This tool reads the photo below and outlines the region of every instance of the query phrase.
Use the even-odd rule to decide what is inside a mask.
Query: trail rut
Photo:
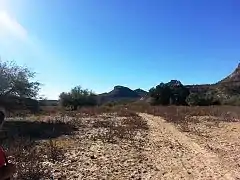
[[[173,124],[166,122],[163,118],[145,114],[138,114],[148,122],[149,128],[149,141],[146,147],[145,155],[151,159],[153,163],[157,170],[151,174],[146,175],[143,179],[219,179],[228,179],[226,180],[236,179],[230,169],[226,168],[219,159],[218,155],[213,152],[211,152],[206,149],[198,144],[192,139],[183,133],[178,130]]]

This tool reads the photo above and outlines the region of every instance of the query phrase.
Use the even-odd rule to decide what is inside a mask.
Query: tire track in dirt
[[[147,121],[150,128],[149,131],[149,141],[147,145],[144,153],[153,163],[155,167],[156,171],[152,171],[151,173],[142,178],[145,179],[205,179],[214,179],[218,180],[221,179],[225,179],[230,180],[235,179],[230,170],[225,168],[224,167],[216,154],[205,149],[177,129],[173,124],[167,122],[162,118],[142,113],[138,114]]]

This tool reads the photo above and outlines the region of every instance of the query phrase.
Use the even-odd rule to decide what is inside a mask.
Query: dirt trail
[[[237,179],[234,173],[224,165],[217,154],[208,150],[194,141],[193,139],[181,132],[172,124],[168,123],[162,118],[146,114],[140,114],[141,117],[145,119],[148,123],[150,127],[148,136],[149,140],[145,153],[146,156],[150,158],[157,170],[143,177],[143,179],[205,179],[225,179],[229,180],[233,179]]]
[[[79,123],[79,130],[70,136],[63,136],[58,139],[59,144],[66,149],[65,158],[61,162],[53,163],[46,161],[54,169],[54,179],[58,178],[74,180],[93,180],[97,179],[102,180],[176,180],[181,179],[188,180],[235,180],[240,179],[240,122],[221,122],[217,123],[206,118],[200,117],[198,123],[189,121],[189,132],[184,132],[180,131],[175,124],[169,123],[160,117],[154,116],[148,114],[140,113],[141,118],[137,119],[148,123],[144,125],[148,128],[143,128],[133,131],[133,125],[129,131],[122,131],[128,126],[122,126],[121,123],[131,121],[122,121],[127,118],[110,115],[106,117],[101,116],[92,118],[83,118],[75,122]],[[106,131],[108,128],[107,124],[116,123],[115,130],[118,126],[118,131]],[[117,141],[108,141],[113,139]],[[141,122],[139,127],[143,125]],[[125,137],[126,134],[131,135]]]

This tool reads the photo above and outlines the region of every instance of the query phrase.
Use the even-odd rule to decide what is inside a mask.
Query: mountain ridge
[[[231,94],[233,90],[231,89],[234,89],[236,95],[236,89],[240,88],[240,63],[239,63],[236,69],[229,75],[225,78],[213,84],[209,84],[189,85],[185,85],[185,87],[187,87],[191,93],[205,93],[209,91],[210,90],[215,90],[222,94]],[[141,100],[140,99],[148,96],[148,92],[145,91],[139,88],[134,90],[131,90],[130,88],[118,85],[119,86],[115,86],[113,90],[108,93],[104,93],[99,95],[101,96],[104,94],[105,97],[109,96],[109,98],[105,98],[114,101],[126,99],[139,100]],[[115,100],[114,97],[118,97]],[[127,89],[128,93],[125,92]],[[125,95],[128,94],[127,96]]]
[[[184,85],[193,93],[205,93],[209,91],[209,90],[213,90],[217,91],[222,94],[236,95],[240,94],[240,62],[237,67],[232,73],[221,80],[215,83],[211,84],[202,84],[188,85]],[[100,93],[102,94],[97,94],[99,104],[102,104],[108,102],[126,100],[134,100],[147,99],[148,95],[148,92],[140,88],[133,90],[127,87],[119,85],[116,85],[110,92]],[[49,102],[51,101],[50,99]]]

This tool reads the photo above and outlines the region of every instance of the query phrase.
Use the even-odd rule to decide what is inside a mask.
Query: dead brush
[[[136,112],[132,111],[127,108],[123,108],[119,109],[117,112],[116,110],[116,115],[120,117],[135,117],[135,118],[139,117]]]
[[[131,141],[133,140],[135,135],[136,135],[136,131],[134,131],[129,127],[127,127],[119,125],[114,125],[112,122],[111,125],[106,128],[105,133],[99,133],[96,138],[102,140],[103,142],[114,143],[118,143],[120,139],[121,140],[125,139],[126,140]]]
[[[79,116],[84,117],[92,117],[97,115],[100,113],[96,110],[98,109],[94,107],[87,107],[89,108],[84,107],[80,109],[76,112],[78,112],[77,117],[81,117]]]
[[[93,122],[92,127],[95,128],[108,128],[112,126],[113,126],[113,125],[112,121],[104,120],[105,121],[101,120],[97,120]]]
[[[149,128],[149,127],[146,121],[139,116],[137,114],[137,116],[125,118],[122,121],[122,125],[125,126],[126,126],[133,130],[148,130]]]
[[[95,121],[92,126],[93,128],[97,128],[98,129],[98,133],[92,138],[102,140],[103,142],[116,143],[120,140],[123,139],[130,141],[133,141],[138,131],[143,130],[147,130],[148,128],[147,122],[135,113],[133,114],[135,115],[129,114],[132,116],[128,117],[123,116],[125,117],[119,119],[109,118],[108,119]],[[117,117],[121,117],[118,114]],[[125,111],[124,114],[125,116]]]
[[[49,179],[50,175],[50,168],[45,165],[43,165],[44,159],[44,154],[45,154],[44,150],[36,146],[35,142],[32,141],[28,139],[19,138],[21,139],[16,140],[12,143],[9,146],[7,150],[7,154],[12,156],[11,160],[16,166],[17,171],[13,179],[20,180],[38,180]]]
[[[193,123],[199,123],[199,119],[197,118],[190,118],[196,116],[194,117],[206,116],[208,121],[214,122],[215,125],[218,126],[220,122],[233,122],[240,121],[240,107],[234,106],[193,106],[195,107],[189,106],[150,106],[149,104],[145,103],[134,103],[132,104],[127,106],[127,108],[136,112],[141,112],[163,117],[167,121],[176,124],[183,131],[191,131],[189,128],[189,124]]]
[[[64,159],[64,150],[60,147],[57,145],[57,141],[55,140],[50,139],[46,145],[46,155],[49,161],[54,163],[60,161]]]

